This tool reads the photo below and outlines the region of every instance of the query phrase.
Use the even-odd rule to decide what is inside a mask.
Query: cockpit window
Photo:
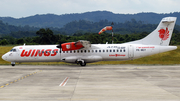
[[[12,52],[14,50],[12,49],[9,51]]]
[[[16,52],[16,49],[11,49],[10,52]]]

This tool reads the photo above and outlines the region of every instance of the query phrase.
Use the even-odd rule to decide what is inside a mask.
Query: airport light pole
[[[113,27],[114,23],[113,22],[111,23],[112,29],[112,45],[113,43]]]

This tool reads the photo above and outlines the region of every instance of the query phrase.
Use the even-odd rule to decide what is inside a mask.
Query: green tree
[[[16,40],[16,44],[24,44],[25,42],[26,41],[22,38]]]
[[[0,45],[8,45],[9,44],[7,40],[5,39],[4,39],[0,41]]]
[[[53,31],[48,28],[46,29],[43,28],[41,29],[40,30],[36,32],[36,36],[37,34],[40,38],[40,44],[54,44],[53,38],[54,40],[55,36],[53,35]]]

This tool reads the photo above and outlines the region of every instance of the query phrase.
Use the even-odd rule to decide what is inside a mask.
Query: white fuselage
[[[156,29],[149,34],[149,35],[142,39],[122,44],[90,44],[90,42],[82,40],[80,40],[76,42],[65,43],[60,45],[46,45],[18,46],[14,47],[11,51],[2,56],[3,59],[11,62],[12,66],[14,66],[16,61],[17,62],[53,62],[51,61],[57,62],[61,61],[71,63],[76,63],[82,65],[80,66],[85,66],[86,64],[87,63],[100,61],[104,61],[125,60],[129,60],[139,58],[146,56],[164,52],[174,50],[178,48],[175,46],[169,46],[175,23],[177,18],[175,17],[164,17],[160,22]]]
[[[18,46],[14,47],[15,51],[11,51],[2,56],[3,59],[7,61],[14,62],[59,62],[61,61],[70,63],[74,63],[79,59],[83,60],[87,63],[101,61],[106,61],[123,60],[127,60],[139,58],[146,56],[155,54],[168,51],[173,50],[177,48],[176,46],[168,46],[150,45],[130,44],[92,44],[90,48],[83,48],[78,50],[66,51],[60,51],[60,49],[55,47],[58,45],[34,45]]]

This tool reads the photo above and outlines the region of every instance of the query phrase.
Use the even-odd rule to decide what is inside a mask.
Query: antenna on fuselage
[[[25,42],[24,45],[25,47]]]

